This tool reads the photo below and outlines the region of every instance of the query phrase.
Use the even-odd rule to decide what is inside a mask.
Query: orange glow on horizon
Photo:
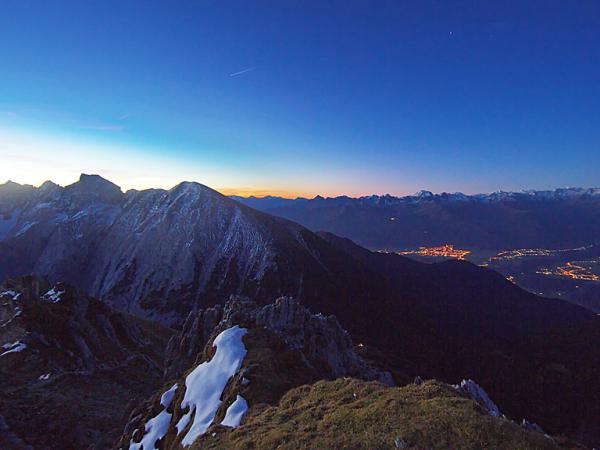
[[[216,190],[224,195],[230,196],[232,195],[244,197],[251,197],[251,196],[260,198],[263,197],[272,196],[293,199],[300,197],[309,198],[313,198],[317,194],[298,191],[293,191],[262,188],[264,189],[252,188],[218,188],[217,186]]]

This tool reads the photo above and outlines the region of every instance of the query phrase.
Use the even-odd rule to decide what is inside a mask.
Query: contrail
[[[251,68],[249,68],[242,70],[241,71],[229,74],[230,77],[233,77],[238,76],[243,74],[254,70],[255,68],[253,67]]]

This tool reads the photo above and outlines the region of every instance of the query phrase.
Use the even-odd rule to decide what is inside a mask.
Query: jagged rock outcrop
[[[179,376],[193,365],[198,355],[202,353],[205,346],[222,317],[222,305],[215,305],[215,306],[204,310],[194,311],[189,314],[180,332],[176,333],[169,341],[165,353],[165,364],[164,379],[171,379]]]
[[[272,304],[262,307],[256,314],[256,324],[274,332],[277,336],[281,338],[289,348],[301,350],[309,364],[314,367],[323,368],[328,377],[335,378],[345,376],[353,376],[364,379],[371,380],[375,379],[389,385],[393,385],[393,381],[389,372],[379,372],[368,367],[355,353],[350,336],[340,325],[335,316],[331,315],[312,314],[296,301],[288,297],[282,297]]]
[[[470,380],[462,380],[460,384],[453,386],[457,391],[467,396],[473,400],[485,410],[489,414],[495,417],[502,417],[503,415],[495,403],[491,400],[486,391],[473,380],[469,379]]]
[[[547,437],[549,437],[539,425],[535,423],[530,422],[525,419],[523,419],[521,423],[521,427],[525,429],[533,431],[544,434]]]
[[[204,433],[210,424],[238,425],[248,409],[275,403],[291,388],[325,378],[352,377],[378,381],[393,386],[391,375],[368,366],[354,351],[350,337],[333,316],[313,314],[291,297],[282,297],[269,305],[261,306],[243,297],[233,297],[221,308],[211,308],[190,315],[180,333],[172,337],[167,350],[167,363],[165,387],[150,399],[133,410],[118,447],[137,449],[141,444],[153,446],[159,441],[162,449],[179,448],[180,445],[193,442]],[[229,358],[222,346],[225,335],[241,331],[240,337],[243,341],[238,368],[227,375],[227,379],[216,382],[211,369]],[[202,432],[198,432],[197,425],[187,426],[199,417],[204,417]],[[172,392],[173,404],[163,402],[167,387]],[[188,364],[185,377],[171,378],[183,374],[182,366]],[[219,400],[212,409],[206,405]],[[199,391],[201,400],[187,398],[197,396]]]
[[[260,306],[244,297],[232,297],[222,308],[219,306],[190,314],[181,332],[171,338],[166,351],[165,378],[169,379],[180,375],[194,363],[211,336],[226,328],[239,324],[251,327],[258,327],[270,332],[279,339],[287,349],[300,351],[304,362],[324,378],[335,378],[345,376],[353,376],[368,380],[377,380],[389,385],[394,385],[391,375],[387,372],[378,371],[370,367],[355,353],[350,336],[340,325],[335,317],[312,313],[292,297],[282,297],[265,306]]]
[[[491,399],[485,390],[474,381],[470,379],[468,380],[462,380],[461,383],[453,386],[458,392],[474,401],[488,414],[494,417],[507,419],[500,411],[496,404]],[[540,426],[536,424],[523,419],[520,425],[523,428],[530,431],[543,434],[548,439],[552,439]]]
[[[50,449],[87,448],[93,444],[99,448],[107,448],[126,418],[128,399],[136,404],[160,386],[164,349],[170,331],[113,310],[100,301],[89,297],[63,283],[51,284],[35,276],[8,280],[0,288],[0,418],[0,448],[13,449],[39,448]]]

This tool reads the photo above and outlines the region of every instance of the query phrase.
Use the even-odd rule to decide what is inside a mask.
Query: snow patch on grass
[[[164,437],[168,430],[171,418],[171,414],[165,409],[156,416],[148,421],[145,426],[145,433],[140,443],[136,443],[131,440],[130,443],[129,450],[156,450],[156,442],[160,439]]]
[[[245,399],[241,395],[237,395],[236,399],[228,408],[225,416],[221,424],[222,425],[235,428],[239,426],[243,417],[248,409],[248,405]]]
[[[165,409],[156,416],[148,421],[145,425],[145,433],[142,439],[139,443],[135,443],[132,438],[130,442],[129,450],[152,450],[156,449],[156,442],[164,437],[168,431],[172,414],[168,413],[167,409],[172,401],[178,385],[176,384],[162,394],[160,401],[161,404]]]

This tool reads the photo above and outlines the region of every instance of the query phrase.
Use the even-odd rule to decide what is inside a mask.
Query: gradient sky
[[[407,194],[418,190],[475,192],[600,185],[600,2],[596,1],[291,1],[58,1],[3,0],[0,9],[0,183],[8,180],[38,184],[48,178],[65,185],[75,180],[81,172],[101,174],[126,188],[169,187],[184,179],[201,182],[228,193],[296,195],[363,195],[377,193]]]

